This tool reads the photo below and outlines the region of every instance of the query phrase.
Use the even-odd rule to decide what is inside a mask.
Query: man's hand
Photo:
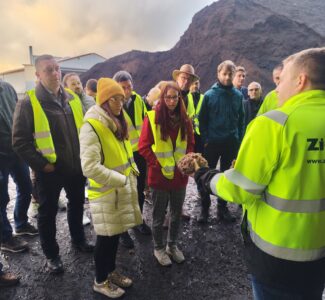
[[[55,170],[55,166],[53,164],[49,163],[47,163],[43,169],[43,172],[48,173],[54,172]]]

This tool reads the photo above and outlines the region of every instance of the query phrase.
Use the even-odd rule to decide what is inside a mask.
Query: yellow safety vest
[[[194,113],[192,117],[193,121],[193,125],[195,133],[198,135],[200,135],[199,126],[199,120],[198,118],[199,114],[203,101],[204,95],[202,94],[200,94],[200,98],[196,108],[194,110],[194,101],[192,93],[189,93],[188,96],[189,102],[193,103],[193,105]]]
[[[252,240],[258,248],[270,255],[279,258],[294,261],[313,261],[325,257],[325,148],[324,144],[325,136],[325,124],[324,120],[325,106],[325,91],[317,90],[312,90],[293,96],[280,108],[268,112],[254,119],[250,124],[241,146],[236,163],[235,168],[214,176],[210,183],[213,193],[228,201],[243,203],[247,216],[248,229]]]
[[[155,123],[155,111],[149,111],[147,113],[153,135],[154,139],[154,143],[151,147],[154,153],[162,168],[161,170],[163,175],[168,179],[174,179],[174,169],[177,162],[186,154],[187,144],[187,139],[181,141],[181,130],[179,129],[178,135],[176,141],[176,146],[174,150],[172,142],[169,136],[166,142],[161,139],[160,126]]]
[[[139,138],[140,136],[143,123],[143,117],[147,111],[146,107],[142,99],[138,94],[133,91],[131,95],[136,95],[136,97],[134,103],[134,108],[135,128],[130,117],[127,112],[123,109],[124,116],[128,125],[129,137],[132,147],[133,152],[139,151],[138,150],[138,146]]]
[[[90,118],[86,120],[92,127],[96,133],[99,138],[103,155],[103,165],[107,168],[115,171],[125,175],[125,176],[129,176],[132,169],[137,173],[137,168],[134,162],[132,149],[130,141],[128,140],[121,141],[116,138],[112,131],[103,124],[98,120]],[[107,194],[112,193],[115,189],[108,185],[104,185],[97,183],[94,179],[89,178],[88,198],[91,200],[102,197]]]
[[[278,99],[277,94],[275,90],[273,90],[269,92],[265,97],[257,114],[257,115],[261,115],[267,112],[275,109],[278,108]]]
[[[36,96],[35,90],[34,89],[27,92],[29,96],[31,103],[33,111],[34,123],[34,140],[36,148],[50,163],[55,163],[57,159],[55,148],[52,137],[48,120],[46,115],[39,101]],[[83,121],[83,115],[82,106],[81,102],[79,98],[75,93],[70,90],[66,89],[66,91],[72,95],[73,99],[68,102],[71,108],[78,133],[78,135]]]
[[[193,97],[191,93],[189,92],[187,95],[187,101],[188,99],[187,108],[187,114],[191,120],[193,118],[195,114],[195,110]]]

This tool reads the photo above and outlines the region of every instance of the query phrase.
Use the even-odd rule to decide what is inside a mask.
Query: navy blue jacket
[[[243,97],[242,93],[233,87],[222,86],[220,83],[216,83],[205,93],[201,109],[199,115],[199,127],[203,144],[214,142],[222,142],[229,139],[236,138],[239,142],[242,139],[244,130],[244,113],[242,101]]]

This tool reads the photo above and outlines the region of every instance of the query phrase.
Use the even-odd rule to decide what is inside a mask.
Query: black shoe
[[[18,277],[15,275],[8,272],[2,272],[4,273],[0,274],[0,287],[8,287],[16,285],[19,283],[19,277]]]
[[[143,223],[135,227],[135,229],[139,232],[144,235],[151,235],[151,230],[149,226],[144,222]]]
[[[218,207],[217,216],[218,221],[234,222],[236,221],[236,217],[232,216],[229,211],[227,207],[221,207],[223,208]]]
[[[134,243],[128,232],[125,232],[120,235],[120,240],[121,246],[122,244],[125,248],[132,249],[134,248]]]
[[[201,210],[200,214],[197,219],[198,223],[206,224],[208,221],[209,211],[210,210],[201,208]]]
[[[51,259],[47,259],[46,265],[47,269],[48,272],[53,274],[57,274],[65,272],[64,271],[62,261],[61,262],[60,256],[55,257],[57,258]]]
[[[29,223],[27,223],[24,227],[17,229],[15,229],[15,235],[18,236],[27,235],[31,236],[38,235],[38,229],[34,227],[34,226]]]
[[[24,252],[24,251],[28,250],[28,243],[22,240],[17,237],[12,236],[8,241],[4,242],[1,243],[1,251],[6,251],[14,253]]]
[[[86,253],[90,253],[94,251],[95,246],[86,242],[87,241],[84,241],[80,243],[72,243],[73,247],[81,252]]]

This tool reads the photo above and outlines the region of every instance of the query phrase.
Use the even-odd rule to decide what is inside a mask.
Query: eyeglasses
[[[252,91],[259,91],[259,88],[254,88],[256,89],[251,89],[247,90],[251,92]]]
[[[179,96],[165,96],[164,98],[165,100],[170,102],[170,101],[174,100],[172,101],[178,101],[179,100]]]
[[[124,103],[124,99],[122,98],[113,98],[113,97],[108,100],[113,104],[123,104]]]

